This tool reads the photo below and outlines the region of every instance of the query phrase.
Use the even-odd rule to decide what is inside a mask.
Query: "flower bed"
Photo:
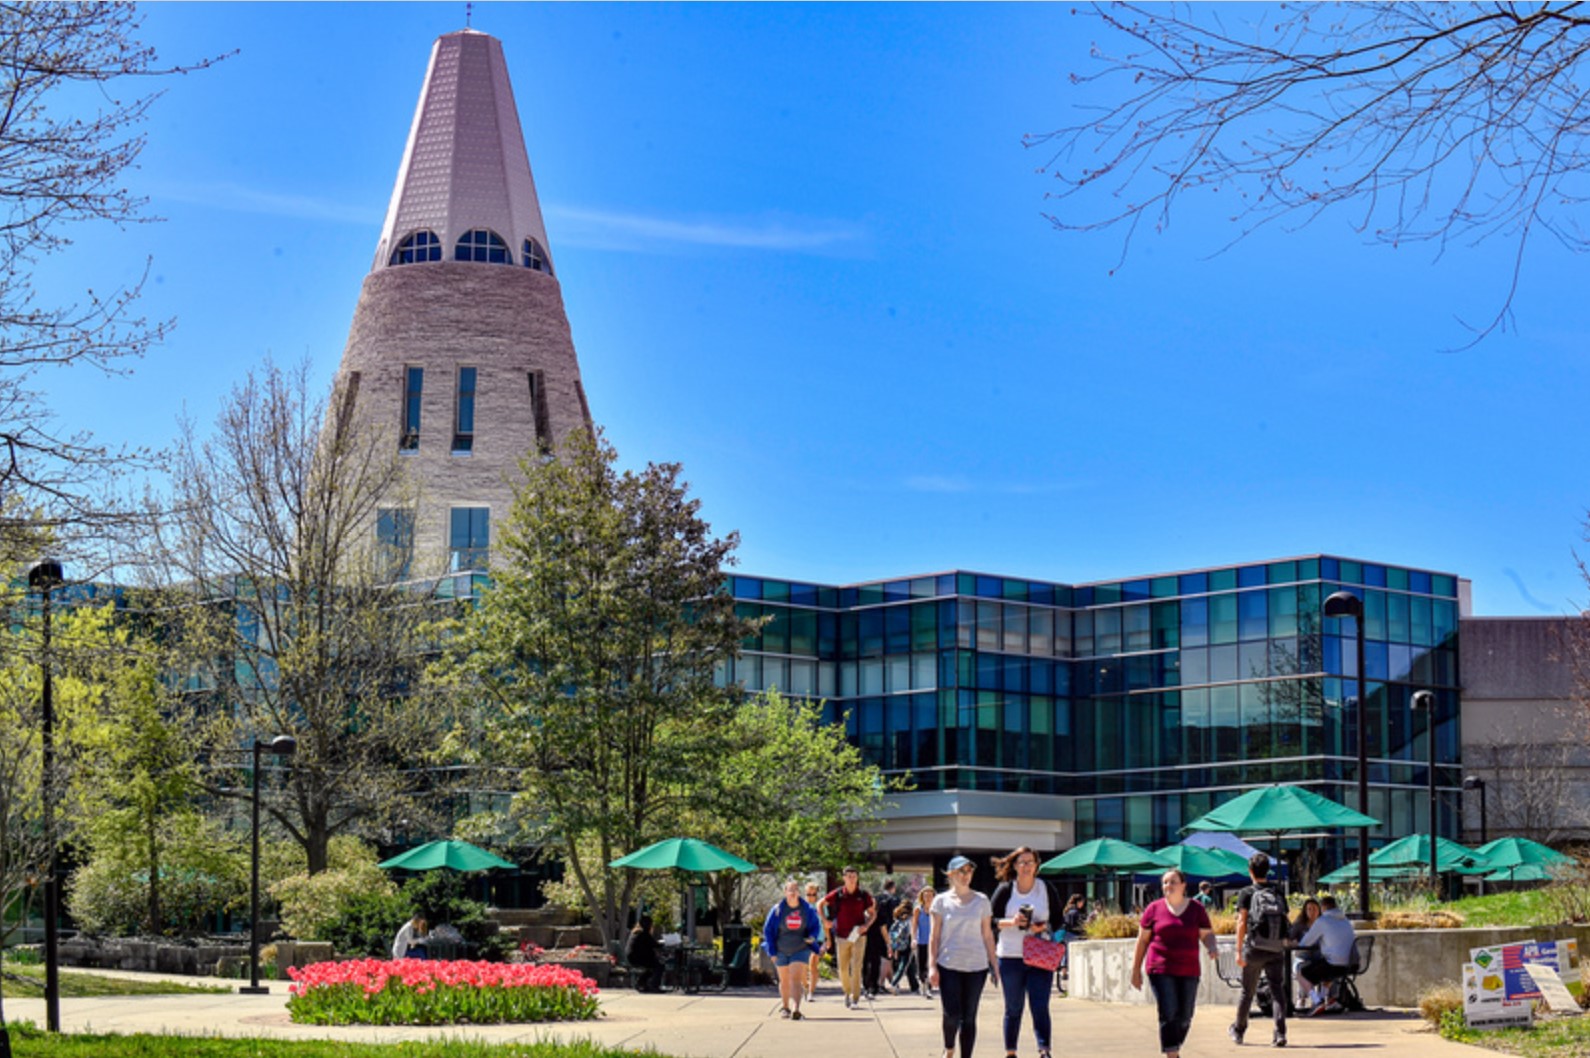
[[[458,961],[369,959],[319,963],[287,971],[292,980],[288,1009],[293,1022],[313,1024],[474,1024],[591,1019],[599,1012],[598,987],[588,976],[559,966]]]

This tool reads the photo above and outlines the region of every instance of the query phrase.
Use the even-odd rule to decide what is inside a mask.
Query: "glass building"
[[[770,619],[724,679],[827,701],[827,710],[885,773],[910,776],[914,791],[896,796],[879,847],[891,856],[1009,848],[1007,836],[957,818],[1053,820],[1055,848],[1109,835],[1155,848],[1181,839],[1180,826],[1249,787],[1276,782],[1300,783],[1352,807],[1357,807],[1356,633],[1351,618],[1323,618],[1322,600],[1342,589],[1364,602],[1370,813],[1383,821],[1370,840],[1428,831],[1428,718],[1409,706],[1415,690],[1435,691],[1439,833],[1456,837],[1460,807],[1459,580],[1451,574],[1318,555],[1101,583],[1066,585],[960,571],[838,587],[736,575],[730,587],[743,615]],[[1354,854],[1352,834],[1327,838],[1326,860]]]

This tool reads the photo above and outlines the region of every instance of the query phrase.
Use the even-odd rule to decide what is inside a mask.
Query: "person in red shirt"
[[[859,870],[853,866],[846,866],[843,871],[843,884],[823,897],[818,910],[830,924],[830,932],[835,940],[839,975],[847,1009],[859,1006],[861,994],[861,974],[866,942],[865,935],[876,917],[876,909],[872,896],[859,886]]]
[[[1189,895],[1185,874],[1173,867],[1162,876],[1162,898],[1151,903],[1140,916],[1140,928],[1133,958],[1131,977],[1132,988],[1142,990],[1145,967],[1158,1010],[1160,1045],[1165,1058],[1178,1058],[1193,1016],[1201,971],[1198,952],[1200,941],[1212,960],[1218,953],[1211,922],[1206,909]]]

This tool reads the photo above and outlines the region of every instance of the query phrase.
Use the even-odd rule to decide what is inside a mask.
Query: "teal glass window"
[[[484,570],[488,568],[489,546],[489,507],[455,507],[450,510],[450,531],[449,536],[450,570],[455,572],[463,570]]]
[[[1394,643],[1409,644],[1411,637],[1410,596],[1397,592],[1388,592],[1386,596],[1386,609],[1387,639]]]
[[[1365,636],[1372,640],[1388,640],[1386,593],[1379,591],[1366,591],[1364,597]]]
[[[1122,649],[1122,609],[1113,607],[1096,611],[1094,615],[1095,621],[1094,633],[1095,645],[1095,653],[1100,655],[1120,653]]]
[[[1157,649],[1173,649],[1179,646],[1181,641],[1179,631],[1180,610],[1176,602],[1160,602],[1154,604],[1152,610],[1152,648]]]
[[[508,246],[500,235],[487,229],[474,229],[461,236],[455,246],[454,260],[485,263],[512,264]]]
[[[1238,638],[1238,608],[1237,597],[1234,593],[1209,596],[1210,640],[1212,644],[1235,643]]]
[[[405,366],[404,371],[404,385],[402,409],[403,421],[399,444],[401,450],[410,451],[417,450],[419,444],[424,371],[419,366]]]
[[[1270,589],[1268,596],[1268,635],[1273,639],[1298,635],[1298,617],[1299,601],[1297,588],[1289,586]]]
[[[1149,605],[1140,604],[1125,607],[1122,614],[1123,626],[1124,649],[1129,652],[1150,650],[1152,646],[1152,613]]]
[[[451,451],[457,453],[471,452],[473,447],[477,369],[473,367],[459,367],[455,400],[454,433]]]

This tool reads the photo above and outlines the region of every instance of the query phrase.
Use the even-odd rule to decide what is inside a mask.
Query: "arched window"
[[[550,261],[544,248],[534,238],[526,238],[523,243],[522,263],[525,267],[544,272],[551,273]]]
[[[420,230],[407,235],[392,253],[389,264],[396,265],[440,261],[442,257],[442,248],[439,238],[430,230]]]
[[[507,244],[499,235],[487,229],[474,229],[464,234],[458,241],[455,248],[455,260],[488,263],[511,264],[511,256]]]

